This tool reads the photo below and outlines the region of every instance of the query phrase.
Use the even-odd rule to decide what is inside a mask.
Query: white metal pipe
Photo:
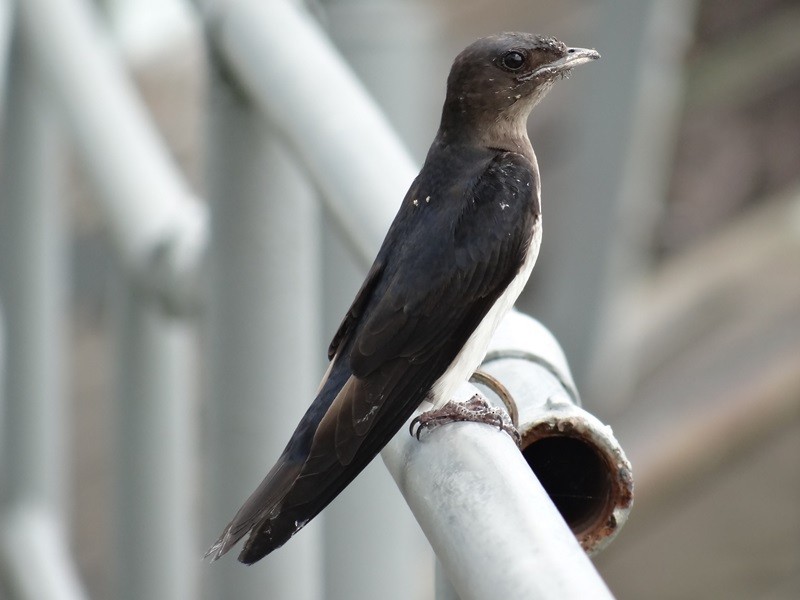
[[[58,138],[52,111],[24,37],[16,35],[11,48],[7,112],[3,135],[3,163],[0,172],[0,292],[5,320],[5,369],[2,446],[2,527],[0,531],[1,564],[5,577],[20,599],[71,600],[85,597],[67,552],[65,524],[65,480],[66,466],[65,435],[68,428],[63,357],[65,353],[65,271],[66,251],[63,207],[60,201]]]
[[[500,381],[513,399],[517,409],[523,456],[539,479],[585,550],[591,554],[599,552],[614,539],[626,521],[633,502],[633,484],[631,466],[610,428],[582,408],[565,356],[554,336],[538,321],[517,311],[511,311],[501,324],[491,342],[489,350],[480,369]]]
[[[323,369],[324,347],[319,337],[320,289],[319,206],[316,195],[275,131],[256,108],[214,71],[212,75],[209,156],[209,187],[213,244],[209,251],[209,280],[208,327],[209,371],[207,485],[208,509],[204,520],[206,538],[209,546],[246,498],[256,488],[279,455],[312,398]],[[218,561],[205,567],[207,598],[213,598],[317,600],[322,597],[321,526],[315,520],[288,544],[255,567],[247,568],[233,560]]]
[[[425,2],[409,2],[405,0],[384,0],[378,3],[373,0],[349,0],[345,2],[325,2],[322,24],[326,32],[387,116],[400,139],[418,161],[423,161],[437,129],[445,93],[445,80],[459,43],[454,37],[463,39],[464,32],[456,32],[452,26],[454,7],[441,0]]]
[[[496,428],[474,423],[454,423],[423,434],[421,442],[412,437],[404,427],[382,452],[383,459],[427,536],[461,600],[484,600],[498,598],[526,598],[567,600],[610,599],[611,594],[510,437]],[[458,392],[458,399],[466,401],[476,390],[466,383]]]
[[[512,310],[497,330],[481,370],[495,377],[505,387],[518,418],[523,450],[519,452],[504,433],[474,423],[449,425],[424,434],[420,443],[402,430],[383,451],[383,458],[439,557],[443,572],[437,576],[437,594],[444,598],[453,596],[447,578],[461,598],[609,598],[610,594],[580,548],[593,553],[607,545],[625,521],[632,502],[631,467],[609,429],[579,407],[577,393],[564,354],[552,334],[532,318]],[[466,400],[477,390],[467,383],[459,391],[460,399]],[[556,469],[543,468],[539,458],[544,451],[548,466],[557,465]],[[535,475],[543,476],[544,488]]]
[[[12,0],[0,0],[0,125],[4,117],[4,106],[6,98],[6,91],[9,54],[11,44],[13,25],[13,18],[14,8]]]
[[[197,576],[199,567],[196,527],[196,447],[193,433],[197,427],[195,420],[191,330],[189,324],[167,315],[135,284],[127,280],[121,268],[116,274],[117,282],[114,297],[116,332],[115,382],[116,514],[115,597],[120,599],[165,598],[177,600],[195,600],[198,596]]]
[[[3,132],[0,207],[0,293],[5,314],[6,338],[6,397],[3,459],[4,463],[4,498],[7,505],[35,500],[61,513],[64,500],[65,464],[64,439],[68,421],[64,407],[66,387],[64,357],[65,352],[66,256],[67,248],[64,229],[64,207],[58,195],[60,187],[60,160],[56,122],[25,40],[17,36],[12,46],[7,118]]]
[[[18,24],[25,33],[46,78],[48,94],[64,114],[92,180],[100,191],[101,208],[124,265],[149,285],[157,288],[172,308],[179,309],[194,300],[197,270],[206,240],[205,210],[195,201],[154,128],[116,53],[106,37],[89,2],[85,0],[27,0],[17,3]]]
[[[397,492],[397,487],[384,467],[376,461],[369,465],[325,511],[325,598],[355,600],[418,600],[429,598],[432,581],[433,554],[408,506]]]
[[[435,596],[436,600],[459,600],[458,595],[452,583],[448,577],[440,561],[436,559],[435,566]]]
[[[22,506],[17,506],[2,517],[3,536],[0,540],[0,561],[4,587],[16,600],[87,600],[88,596],[77,576],[71,558],[63,523],[50,511],[34,504],[29,504]]]
[[[302,9],[283,0],[264,2],[260,0],[201,1],[211,38],[231,76],[264,112],[291,144],[294,151],[307,167],[322,191],[328,207],[361,259],[366,262],[374,256],[403,197],[418,170],[379,110],[324,33]]]
[[[4,448],[5,409],[6,395],[5,379],[6,367],[6,335],[5,318],[2,301],[2,295],[0,292],[0,448]],[[3,471],[2,460],[0,460],[0,484],[3,480]],[[2,280],[0,277],[0,286],[2,286]]]

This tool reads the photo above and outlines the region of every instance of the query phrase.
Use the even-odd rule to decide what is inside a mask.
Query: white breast
[[[502,319],[514,304],[527,282],[537,258],[541,241],[541,216],[534,226],[533,236],[521,270],[498,299],[475,330],[447,370],[432,386],[433,406],[437,408],[449,401],[456,388],[473,374],[484,358],[491,338]]]

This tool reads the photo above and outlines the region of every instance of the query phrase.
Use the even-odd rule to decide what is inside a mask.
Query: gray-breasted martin
[[[480,39],[465,49],[455,60],[450,73],[440,127],[421,170],[406,195],[362,287],[336,333],[328,351],[331,361],[316,397],[273,468],[233,518],[207,554],[217,560],[249,531],[250,535],[238,559],[250,565],[283,544],[333,500],[376,455],[425,399],[441,410],[457,387],[478,368],[494,330],[521,292],[537,258],[541,236],[540,182],[537,161],[525,128],[528,115],[556,81],[577,65],[599,58],[595,50],[571,48],[553,38],[521,33],[505,33]]]

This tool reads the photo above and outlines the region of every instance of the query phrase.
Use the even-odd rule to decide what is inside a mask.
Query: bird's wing
[[[381,283],[370,283],[372,297],[362,300],[358,327],[351,327],[352,340],[348,346],[351,377],[340,391],[320,424],[315,439],[329,436],[328,427],[334,428],[335,453],[342,464],[349,464],[377,419],[387,417],[386,413],[406,404],[398,395],[409,392],[402,379],[412,377],[430,387],[449,365],[494,303],[519,271],[531,240],[534,220],[538,218],[539,208],[534,173],[525,159],[507,152],[497,156],[465,190],[457,190],[458,197],[433,198],[432,202],[453,203],[461,209],[427,203],[414,207],[417,218],[428,219],[427,226],[416,227],[412,224],[401,243],[403,249],[384,260],[380,270]],[[309,455],[316,454],[315,443]]]
[[[401,357],[412,363],[422,363],[446,345],[452,336],[467,339],[474,329],[473,312],[477,309],[480,320],[519,271],[530,243],[534,222],[539,212],[535,189],[534,174],[523,157],[505,152],[490,163],[463,198],[434,198],[432,202],[455,203],[462,208],[456,219],[446,208],[440,213],[444,218],[438,227],[420,228],[426,237],[407,242],[402,269],[388,269],[382,296],[374,301],[355,337],[350,355],[352,372],[356,377],[364,378],[389,361]],[[420,205],[421,210],[437,208]]]
[[[357,323],[363,312],[363,311],[380,279],[385,264],[380,255],[373,264],[354,300],[351,306],[345,315],[330,344],[328,350],[328,359],[332,360],[342,343],[352,331],[353,326]]]

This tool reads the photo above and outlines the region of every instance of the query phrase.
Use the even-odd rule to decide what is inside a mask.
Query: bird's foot
[[[448,423],[469,421],[492,425],[509,434],[518,446],[520,442],[520,435],[504,410],[491,406],[487,400],[480,394],[476,394],[465,403],[450,400],[440,408],[424,412],[412,420],[409,428],[411,435],[419,440],[422,430],[431,430]]]

